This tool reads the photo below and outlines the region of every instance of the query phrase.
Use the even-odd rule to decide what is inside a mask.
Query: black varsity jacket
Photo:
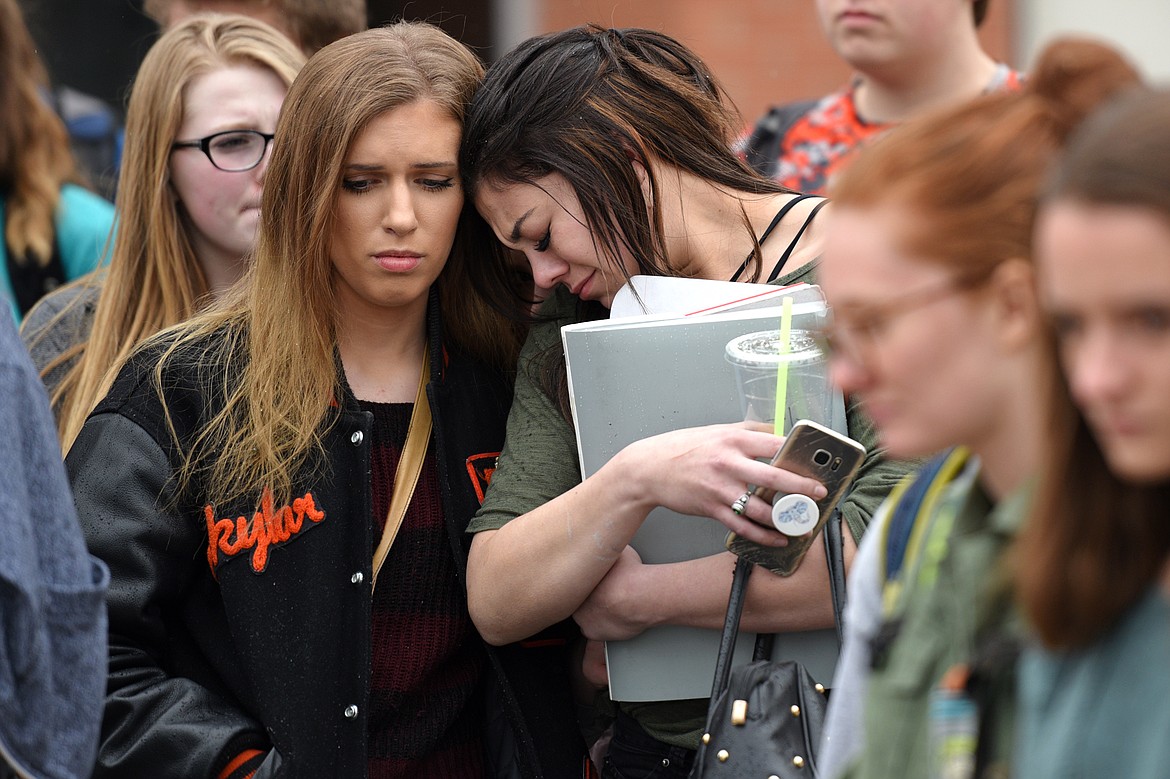
[[[270,756],[255,777],[364,777],[366,761],[373,533],[369,520],[369,431],[372,421],[351,396],[338,399],[323,439],[328,469],[310,462],[286,505],[262,504],[267,533],[240,532],[223,518],[254,517],[260,493],[237,505],[207,507],[202,495],[175,498],[174,476],[180,461],[152,376],[158,352],[146,351],[133,358],[83,428],[66,461],[89,549],[109,565],[110,668],[96,777],[216,777],[234,762],[260,751]],[[566,625],[524,643],[497,648],[489,647],[487,734],[497,777],[582,777],[587,759],[575,719],[568,678]],[[428,320],[432,375],[428,391],[451,550],[464,573],[469,539],[463,531],[477,508],[503,438],[511,395],[507,380],[467,357],[442,348],[437,305],[433,297]],[[187,443],[214,410],[213,392],[201,385],[194,368],[179,364],[164,377],[166,401],[179,441]]]

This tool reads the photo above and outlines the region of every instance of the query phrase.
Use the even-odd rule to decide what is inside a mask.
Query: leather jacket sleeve
[[[171,463],[165,451],[142,427],[118,413],[98,413],[88,420],[65,461],[75,495],[79,518],[91,552],[106,562],[112,572],[108,596],[110,665],[96,777],[215,777],[234,756],[247,749],[270,749],[263,727],[228,698],[202,683],[174,671],[177,652],[194,659],[182,667],[200,668],[198,636],[191,635],[188,605],[198,575],[207,568],[204,557],[206,534],[198,518],[183,516],[174,508]]]

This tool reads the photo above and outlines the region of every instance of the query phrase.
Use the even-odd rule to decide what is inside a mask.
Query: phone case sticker
[[[816,526],[819,513],[819,509],[816,503],[811,497],[800,494],[788,494],[777,498],[772,507],[772,521],[777,530],[791,537],[798,537],[808,534]]]

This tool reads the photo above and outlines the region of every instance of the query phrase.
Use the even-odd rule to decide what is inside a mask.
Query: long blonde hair
[[[44,267],[51,258],[55,232],[54,217],[62,184],[78,179],[64,124],[45,100],[49,80],[15,0],[0,0],[0,107],[0,190],[6,191],[7,224],[4,237],[18,264],[30,258]]]
[[[263,23],[238,15],[196,15],[168,31],[151,47],[138,72],[128,106],[125,144],[116,203],[118,225],[109,267],[77,283],[102,285],[88,342],[76,345],[47,365],[46,373],[74,357],[78,358],[53,394],[63,447],[66,452],[95,404],[106,394],[119,367],[142,340],[193,315],[208,297],[208,286],[168,179],[171,148],[184,117],[184,94],[191,81],[205,73],[235,64],[252,64],[267,68],[290,86],[305,58],[287,38]]]
[[[353,140],[373,117],[420,99],[434,101],[462,124],[466,108],[483,75],[482,65],[471,51],[431,24],[405,22],[360,33],[327,46],[310,60],[288,93],[279,122],[262,198],[262,218],[252,263],[240,285],[213,309],[183,325],[155,369],[160,395],[164,390],[162,378],[169,364],[195,364],[202,393],[223,400],[223,405],[187,448],[179,483],[185,488],[197,476],[214,490],[213,501],[222,502],[271,489],[278,500],[290,495],[292,476],[320,447],[330,403],[343,400],[344,390],[335,355],[338,312],[329,244],[344,163]],[[465,268],[469,260],[468,221],[477,218],[466,203],[455,245],[438,282],[440,297],[460,315],[445,322],[447,344],[482,356],[496,354],[498,363],[515,355],[500,345],[515,343],[507,324],[488,310],[466,281]]]

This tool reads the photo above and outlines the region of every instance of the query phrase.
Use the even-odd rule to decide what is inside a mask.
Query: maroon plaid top
[[[380,572],[372,603],[372,658],[369,721],[368,772],[370,779],[397,777],[481,778],[484,774],[482,733],[483,709],[478,690],[486,656],[471,623],[443,515],[438,469],[430,447],[419,480],[401,527]],[[372,513],[375,549],[386,521],[395,474],[414,404],[387,404],[360,401],[361,408],[373,414],[371,463]]]

